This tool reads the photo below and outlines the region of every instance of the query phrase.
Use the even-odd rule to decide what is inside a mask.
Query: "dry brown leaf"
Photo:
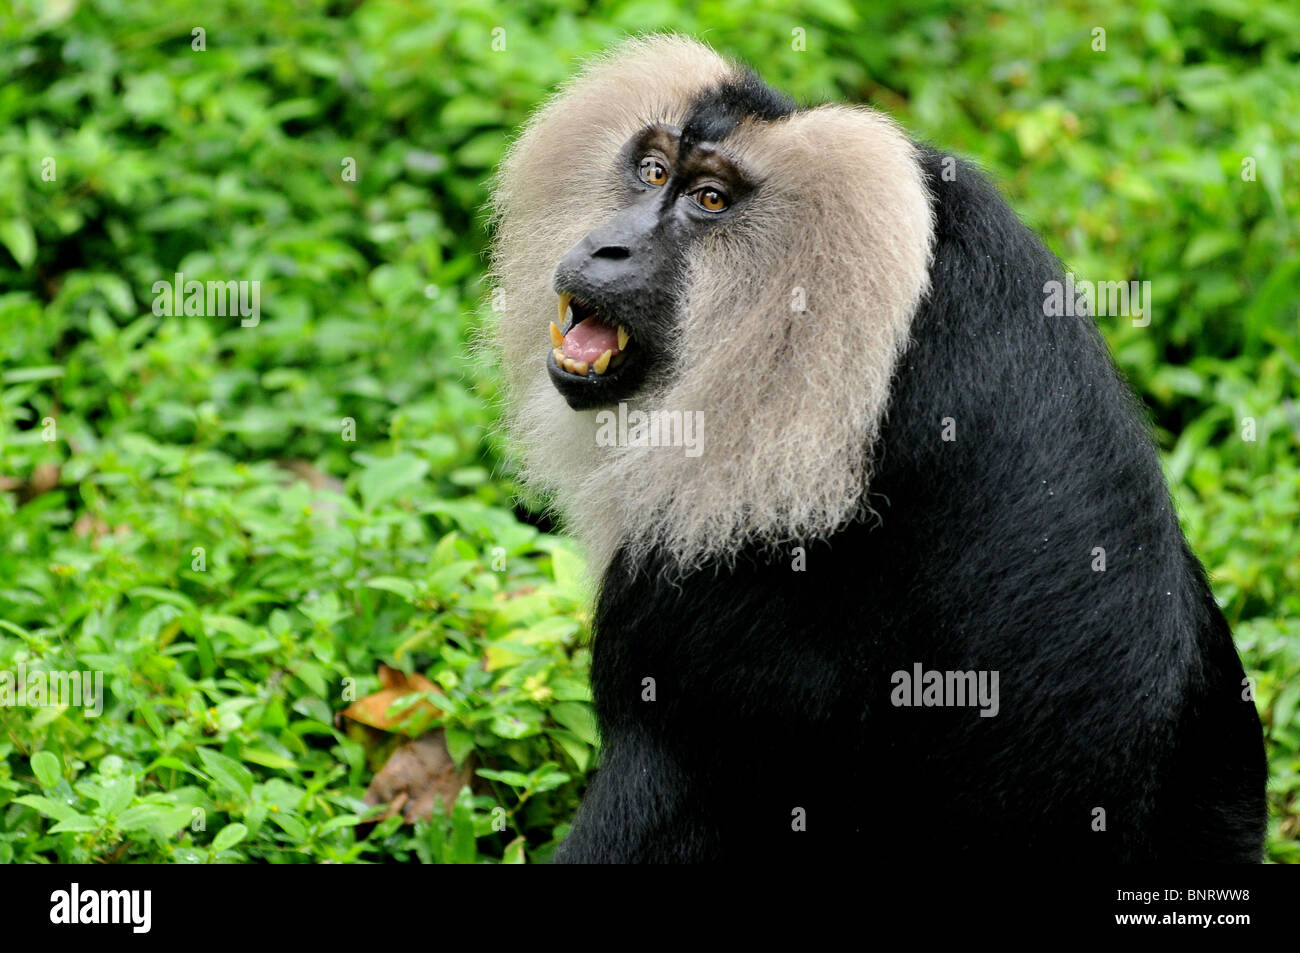
[[[402,709],[399,717],[395,718],[389,716],[388,712],[391,705],[400,698],[419,692],[430,691],[442,694],[441,690],[428,679],[418,673],[408,676],[399,670],[380,664],[378,675],[382,690],[353,702],[342,712],[343,716],[371,727],[390,732],[399,731],[397,725],[417,712],[437,717],[439,710],[433,705],[423,699],[412,706]]]
[[[445,812],[449,814],[462,787],[472,782],[473,770],[469,761],[461,768],[456,767],[447,749],[443,729],[437,729],[401,746],[371,781],[364,799],[370,805],[389,804],[384,818],[400,813],[408,824],[418,819],[428,820],[432,815],[435,797],[441,797]]]
[[[59,485],[61,477],[61,468],[58,463],[42,462],[33,468],[30,478],[26,480],[9,476],[0,477],[0,491],[16,493],[20,506]]]

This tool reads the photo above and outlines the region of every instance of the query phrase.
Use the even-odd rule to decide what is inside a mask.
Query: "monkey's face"
[[[755,179],[713,143],[696,139],[674,126],[658,122],[635,133],[618,154],[616,171],[620,210],[609,220],[586,235],[564,255],[555,272],[554,287],[558,295],[558,322],[551,325],[551,353],[545,358],[552,383],[574,410],[613,404],[636,394],[646,383],[670,377],[677,356],[683,276],[689,250],[710,230],[723,227],[755,193]]]
[[[619,548],[662,546],[683,561],[734,551],[743,541],[805,539],[832,531],[857,513],[893,374],[927,281],[932,228],[929,196],[913,144],[886,116],[833,105],[801,109],[754,74],[684,37],[633,38],[612,55],[595,59],[530,120],[503,164],[494,195],[494,331],[504,375],[508,424],[517,442],[526,481],[553,496],[597,566]],[[629,410],[701,422],[697,453],[609,434],[607,408],[625,403]]]

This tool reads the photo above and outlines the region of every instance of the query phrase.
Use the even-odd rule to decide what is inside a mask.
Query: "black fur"
[[[765,121],[772,121],[787,117],[795,112],[795,103],[789,97],[765,84],[757,74],[749,70],[741,70],[730,79],[707,91],[693,103],[682,126],[682,139],[684,148],[699,142],[719,141],[728,136],[742,119],[753,118]]]
[[[796,540],[776,555],[745,551],[731,569],[716,565],[674,580],[662,560],[632,566],[620,553],[604,577],[595,620],[593,687],[605,753],[558,860],[570,862],[693,861],[828,857],[876,863],[961,857],[977,861],[1259,861],[1261,853],[1266,768],[1259,722],[1227,626],[1180,531],[1143,413],[1114,368],[1092,318],[1043,316],[1044,282],[1063,279],[1061,266],[974,168],[959,163],[954,181],[942,180],[940,154],[923,151],[937,221],[931,291],[915,318],[910,345],[896,376],[868,500],[875,512],[826,541],[807,545],[805,572],[792,571]],[[975,708],[893,707],[891,674],[920,662],[928,669],[999,671],[1000,712],[983,719]],[[1094,546],[1106,549],[1106,572],[1092,571]],[[940,439],[945,416],[956,422],[956,441]],[[806,831],[791,830],[794,809],[806,810]],[[1094,808],[1104,808],[1106,831],[1093,831]],[[642,700],[646,678],[655,679],[656,701]]]

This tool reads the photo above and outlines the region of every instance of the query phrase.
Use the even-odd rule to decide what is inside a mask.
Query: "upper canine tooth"
[[[617,343],[620,351],[626,348],[630,335],[620,324],[617,329]]]
[[[612,354],[612,350],[605,350],[602,355],[593,362],[592,366],[597,374],[603,374],[606,370],[609,364]]]
[[[553,346],[557,348],[563,346],[564,342],[564,336],[560,329],[555,322],[550,322],[550,336]]]
[[[563,292],[559,294],[558,309],[558,316],[561,323],[565,322],[565,316],[572,298],[571,293]]]

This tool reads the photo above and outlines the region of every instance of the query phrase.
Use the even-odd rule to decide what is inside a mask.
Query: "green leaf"
[[[145,597],[162,602],[172,604],[185,611],[193,611],[196,607],[194,601],[183,593],[173,590],[150,586],[139,586],[128,590],[127,595],[134,600]]]
[[[479,769],[476,773],[480,776],[492,780],[496,780],[516,788],[525,788],[528,784],[529,779],[528,775],[518,771],[487,769]]]
[[[198,754],[206,769],[219,786],[235,796],[246,799],[251,795],[255,777],[243,765],[231,758],[214,750],[202,747],[197,749]]]
[[[1195,268],[1229,251],[1240,247],[1241,239],[1239,235],[1228,231],[1203,231],[1193,237],[1183,254],[1182,265],[1186,268]]]
[[[66,376],[66,368],[54,366],[34,366],[36,367],[15,368],[4,371],[0,378],[6,383],[19,383],[33,381],[58,379]]]
[[[118,815],[115,821],[115,826],[120,830],[126,832],[145,829],[160,820],[168,809],[162,805],[152,804],[143,804],[129,808]]]
[[[259,639],[262,633],[256,628],[238,617],[216,614],[204,614],[201,618],[201,622],[206,629],[228,635],[245,645],[251,644]]]
[[[464,765],[465,758],[474,750],[474,737],[473,733],[462,728],[447,725],[444,732],[445,742],[449,753],[458,768]]]
[[[0,241],[9,251],[17,263],[24,269],[29,268],[34,262],[36,255],[36,238],[30,224],[25,219],[11,218],[0,222]]]
[[[61,762],[57,756],[48,751],[41,751],[34,754],[31,758],[31,767],[37,779],[43,788],[50,789],[57,785],[63,778]]]
[[[587,744],[596,745],[598,738],[594,716],[589,705],[579,702],[571,701],[558,703],[549,707],[548,712],[555,721],[567,728]]]
[[[542,718],[541,712],[534,706],[513,705],[506,710],[497,713],[490,722],[490,730],[499,737],[509,739],[521,739],[540,733]]]
[[[227,850],[244,840],[248,833],[248,828],[243,823],[231,823],[218,832],[212,843],[212,849],[216,852]]]
[[[486,169],[496,164],[502,153],[504,145],[504,134],[498,130],[489,130],[474,135],[456,152],[456,159],[460,165],[473,169]]]
[[[366,580],[363,584],[367,588],[392,592],[400,596],[408,602],[414,601],[417,591],[416,584],[411,580],[397,577],[381,576]]]
[[[1296,711],[1300,704],[1300,683],[1289,685],[1278,698],[1273,707],[1273,723],[1275,731],[1280,731],[1290,726]]]
[[[560,543],[550,548],[553,574],[556,583],[567,589],[577,589],[582,585],[585,575],[585,561],[566,544]]]
[[[99,798],[100,806],[109,817],[115,817],[127,808],[134,797],[135,789],[135,778],[129,775],[124,775],[110,780],[104,783]]]
[[[44,816],[57,820],[66,820],[80,816],[78,812],[71,806],[63,802],[35,795],[28,795],[13,799],[13,803],[21,804],[33,808]]]
[[[428,471],[429,465],[426,461],[407,453],[400,453],[391,457],[379,459],[368,465],[359,478],[359,488],[366,510],[372,510],[379,504],[394,498],[418,485]]]
[[[564,644],[580,631],[580,623],[574,618],[563,616],[553,616],[542,620],[526,630],[512,634],[512,640],[527,645],[541,645]]]
[[[535,776],[532,780],[530,785],[532,794],[541,793],[561,787],[569,782],[572,778],[567,773],[557,770],[553,766],[547,770],[535,772]]]
[[[555,740],[573,760],[579,771],[585,772],[589,766],[593,750],[592,746],[580,740],[577,736],[570,732],[557,729],[553,729],[546,733]]]
[[[297,767],[296,762],[282,755],[264,749],[248,748],[241,752],[243,759],[249,762],[278,770],[291,771]]]
[[[310,661],[304,661],[297,664],[293,671],[294,675],[299,679],[319,698],[327,698],[330,694],[330,689],[320,666]]]
[[[298,818],[292,815],[281,812],[272,812],[268,816],[271,821],[283,831],[292,841],[299,842],[307,839],[308,834],[306,825]]]
[[[464,788],[455,803],[452,813],[452,835],[449,862],[456,864],[471,864],[477,860],[477,844],[475,834],[471,799],[468,789]]]
[[[509,843],[504,850],[502,861],[503,864],[522,864],[526,863],[525,852],[526,838],[521,835]]]
[[[79,814],[75,815],[59,822],[50,828],[50,833],[59,833],[72,832],[81,833],[98,831],[103,827],[103,823],[95,818]]]

